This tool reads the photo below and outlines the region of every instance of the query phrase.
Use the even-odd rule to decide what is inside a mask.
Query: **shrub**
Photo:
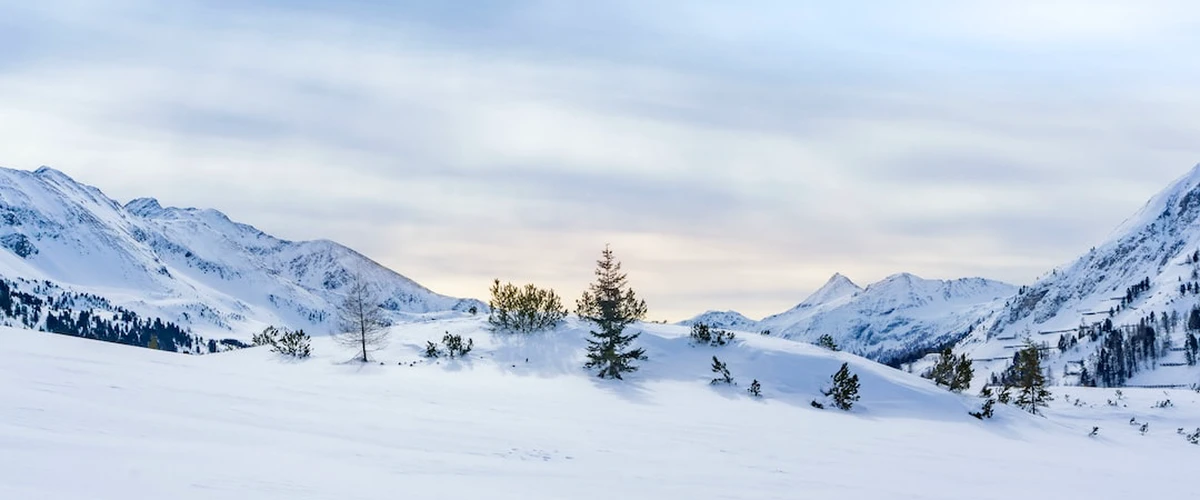
[[[273,346],[277,343],[279,335],[279,331],[277,327],[272,326],[268,326],[260,334],[255,334],[252,338],[252,344],[256,346]]]
[[[499,280],[495,280],[491,289],[490,313],[488,321],[494,330],[516,333],[531,333],[556,328],[568,314],[559,296],[552,290],[539,288],[532,284],[528,284],[523,287],[518,287],[510,283],[501,284]]]
[[[997,402],[991,389],[985,386],[982,390],[979,396],[985,400],[978,412],[969,412],[970,415],[980,420],[993,418],[994,414],[994,407]]]
[[[828,334],[823,334],[818,338],[817,345],[820,347],[833,351],[839,351],[839,346],[835,342],[832,336]]]
[[[732,385],[734,381],[725,363],[721,362],[716,356],[713,355],[711,371],[717,375],[717,378],[712,379],[711,384],[716,385],[721,384]]]
[[[311,350],[310,337],[302,330],[290,331],[286,330],[279,338],[278,342],[272,350],[282,355],[303,359],[311,356]]]
[[[757,398],[762,396],[761,389],[761,383],[756,379],[752,381],[752,382],[747,391],[750,395]]]
[[[473,339],[467,339],[465,344],[461,335],[453,335],[446,331],[442,341],[450,358],[463,357],[467,355],[473,348]]]
[[[311,338],[302,330],[281,329],[274,326],[269,326],[259,334],[254,335],[252,339],[253,344],[257,346],[270,346],[272,352],[291,357],[303,359],[311,356]]]
[[[713,347],[718,347],[727,345],[735,339],[736,335],[732,332],[724,330],[713,328],[706,324],[702,323],[697,323],[692,326],[690,337],[696,344],[704,345],[706,344]]]
[[[431,341],[428,341],[425,349],[424,356],[427,358],[436,358],[440,357],[441,353],[439,348],[437,344]]]
[[[839,371],[832,376],[832,384],[830,388],[822,393],[831,399],[834,406],[844,411],[848,411],[852,408],[854,403],[859,400],[858,392],[860,388],[858,375],[849,373],[848,363],[843,363]]]

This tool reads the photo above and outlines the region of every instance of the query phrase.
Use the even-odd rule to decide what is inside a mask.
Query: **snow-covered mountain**
[[[678,325],[691,326],[700,323],[717,328],[744,331],[755,331],[759,322],[745,316],[739,312],[730,310],[731,311],[708,311],[690,319],[679,322]]]
[[[753,321],[733,312],[704,314],[683,323],[701,322],[721,328],[758,332],[768,331],[772,334],[799,341],[814,342],[823,334],[830,334],[843,349],[886,363],[896,363],[955,342],[967,335],[1018,290],[1012,285],[980,278],[961,279],[952,281],[928,280],[905,273],[891,276],[863,289],[841,274],[836,274],[823,286],[794,308],[758,321]]]
[[[325,333],[337,323],[333,314],[347,284],[356,273],[377,289],[384,306],[397,322],[412,314],[487,308],[479,301],[441,296],[345,247],[329,241],[292,242],[276,238],[248,225],[237,223],[215,210],[165,208],[149,197],[121,205],[104,195],[100,190],[77,182],[61,172],[44,167],[33,172],[0,168],[0,277],[9,279],[46,280],[71,291],[98,295],[118,306],[148,317],[156,317],[208,335],[246,339],[264,324],[284,325]]]
[[[1145,323],[1153,327],[1158,358],[1134,363],[1129,384],[1186,385],[1200,381],[1200,369],[1185,364],[1186,323],[1190,312],[1200,301],[1200,164],[1147,203],[1138,213],[1119,226],[1107,240],[1073,262],[1056,269],[1026,289],[997,312],[986,327],[964,341],[959,348],[982,360],[993,360],[987,366],[996,372],[1012,357],[1014,347],[1026,338],[1054,347],[1048,350],[1055,375],[1068,378],[1067,383],[1078,382],[1081,370],[1086,369],[1095,376],[1098,350],[1109,331],[1126,327],[1125,336],[1133,336],[1135,328]],[[1064,349],[1057,348],[1065,334]]]

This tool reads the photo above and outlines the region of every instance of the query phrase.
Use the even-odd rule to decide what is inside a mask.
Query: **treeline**
[[[1200,332],[1200,307],[1193,307],[1184,322],[1178,312],[1160,313],[1152,312],[1134,324],[1115,326],[1110,318],[1090,328],[1081,328],[1078,334],[1062,335],[1057,345],[1059,352],[1065,352],[1077,346],[1084,339],[1100,344],[1095,353],[1088,358],[1080,373],[1080,385],[1091,387],[1122,387],[1128,380],[1141,371],[1154,368],[1171,352],[1178,349],[1172,344],[1171,335],[1182,327],[1186,333],[1184,345],[1179,347],[1184,351],[1187,365],[1195,365],[1200,359],[1200,343],[1196,340]],[[1144,282],[1130,289],[1136,296],[1144,287]]]
[[[205,339],[176,324],[157,318],[145,318],[130,310],[113,304],[105,298],[92,294],[67,291],[48,281],[12,280],[0,279],[0,321],[8,325],[48,332],[121,344],[189,354],[203,354],[247,347],[244,343],[231,339]]]

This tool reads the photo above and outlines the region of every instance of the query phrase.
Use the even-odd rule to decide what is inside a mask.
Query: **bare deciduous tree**
[[[369,362],[368,353],[385,346],[388,334],[386,319],[377,296],[360,274],[354,274],[345,298],[339,309],[341,324],[340,332],[332,337],[341,345],[359,349],[362,363]]]

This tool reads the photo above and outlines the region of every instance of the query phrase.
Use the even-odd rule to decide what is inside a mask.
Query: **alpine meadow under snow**
[[[286,242],[211,210],[166,208],[149,198],[121,204],[55,170],[0,170],[0,387],[0,499],[323,498],[883,498],[948,499],[1197,497],[1189,480],[1200,444],[1200,165],[1153,200],[1106,243],[1027,287],[983,279],[927,280],[903,272],[862,288],[840,274],[791,310],[756,321],[734,311],[710,312],[676,325],[644,323],[648,305],[635,294],[640,277],[625,275],[613,250],[604,248],[592,283],[577,301],[535,284],[492,283],[490,302],[441,296],[335,242]]]
[[[394,327],[391,348],[375,354],[380,363],[347,362],[355,355],[323,338],[314,339],[314,356],[299,363],[257,348],[206,356],[186,356],[23,330],[0,328],[1,390],[9,402],[0,413],[0,499],[234,498],[247,499],[492,498],[500,499],[723,498],[784,499],[805,498],[988,499],[1033,498],[1183,498],[1198,449],[1175,431],[1200,425],[1200,394],[1188,391],[1129,391],[1121,407],[1107,407],[1112,390],[1065,388],[1042,419],[1002,406],[993,420],[979,421],[967,415],[978,400],[950,393],[921,379],[854,356],[780,339],[750,335],[722,348],[694,347],[682,326],[640,325],[649,361],[626,382],[603,381],[580,371],[586,327],[572,322],[557,331],[521,337],[488,333],[481,318],[462,318]],[[861,399],[851,412],[812,409],[809,405],[843,362],[862,378]],[[446,331],[474,339],[476,348],[467,358],[429,360],[422,355],[424,342],[440,340]],[[738,387],[710,386],[709,358],[725,359]],[[744,390],[753,378],[762,382],[763,398],[754,398]],[[1155,401],[1170,397],[1172,408],[1151,409]],[[1145,436],[1129,418],[1151,424]]]

